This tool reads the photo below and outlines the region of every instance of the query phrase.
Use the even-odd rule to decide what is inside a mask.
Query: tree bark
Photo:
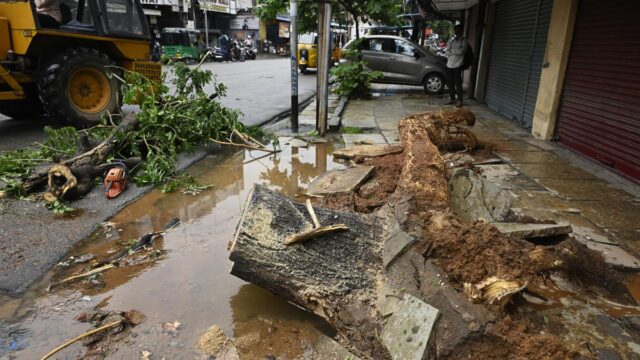
[[[381,256],[384,232],[374,218],[352,213],[338,212],[320,208],[315,209],[320,223],[326,226],[342,223],[349,227],[348,231],[335,232],[297,244],[285,245],[285,238],[312,229],[314,225],[304,204],[300,204],[261,185],[255,185],[248,199],[231,248],[230,258],[233,263],[231,274],[262,287],[322,317],[337,329],[339,333],[359,355],[384,360],[386,351],[377,337],[370,335],[380,333],[379,313],[374,311],[377,287],[383,269]]]
[[[117,139],[119,135],[128,133],[136,128],[138,124],[135,114],[128,114],[122,122],[115,128],[110,136],[90,150],[67,160],[62,161],[60,164],[70,168],[73,173],[75,169],[90,167],[93,168],[104,163],[112,152],[119,144]],[[48,164],[40,166],[30,175],[23,181],[23,187],[26,192],[29,193],[42,189],[47,184],[48,176],[51,164]]]

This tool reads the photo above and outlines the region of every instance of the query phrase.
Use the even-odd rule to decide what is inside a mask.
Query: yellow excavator
[[[15,119],[32,118],[46,113],[55,120],[78,127],[89,127],[98,124],[105,114],[118,112],[121,100],[119,77],[123,75],[123,69],[139,73],[154,81],[159,81],[161,76],[161,64],[150,61],[150,35],[148,26],[139,0],[34,0],[10,0],[0,0],[0,112]]]

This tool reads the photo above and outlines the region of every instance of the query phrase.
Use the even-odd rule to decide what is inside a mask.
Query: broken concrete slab
[[[384,130],[386,131],[382,131],[382,134],[386,140],[389,144],[400,144],[399,133],[397,130],[392,131],[388,131]]]
[[[285,145],[289,145],[292,147],[304,148],[308,147],[309,143],[309,142],[303,139],[297,138],[292,138],[285,143]]]
[[[522,174],[509,164],[496,164],[484,165],[476,164],[476,167],[482,170],[482,174],[490,181],[503,189],[508,190],[522,189],[523,190],[544,190],[546,189],[528,177]]]
[[[572,232],[572,228],[569,223],[551,224],[543,224],[535,223],[531,224],[515,223],[493,223],[494,226],[502,233],[522,238],[537,238],[551,236],[565,235]]]
[[[344,359],[359,360],[361,359],[347,350],[347,349],[337,342],[329,337],[324,335],[320,335],[320,337],[312,346],[314,351],[311,358],[318,359]]]
[[[421,360],[425,358],[428,343],[431,337],[432,330],[438,318],[439,311],[421,300],[409,294],[404,294],[401,301],[390,303],[393,313],[387,321],[382,331],[382,341],[391,356],[395,360]]]
[[[385,241],[383,251],[383,264],[385,268],[396,258],[404,251],[416,242],[416,239],[411,236],[404,231],[396,224],[391,228],[389,232],[389,237]]]
[[[640,259],[632,255],[620,247],[615,245],[608,244],[590,240],[580,235],[574,235],[575,239],[587,246],[590,249],[601,253],[606,264],[625,270],[638,271],[640,270]]]
[[[371,166],[360,166],[350,168],[330,171],[323,174],[316,178],[310,185],[307,191],[307,194],[312,195],[329,195],[349,193],[355,190],[367,180],[374,168]]]
[[[506,218],[511,207],[511,198],[509,194],[483,177],[468,169],[459,169],[454,172],[449,181],[449,187],[451,195],[451,206],[459,217],[464,220],[471,221],[482,219],[492,222],[498,222],[502,221]]]
[[[346,146],[351,147],[357,145],[367,145],[384,144],[388,144],[384,136],[378,133],[372,133],[370,134],[342,134],[342,137]]]
[[[336,158],[350,159],[358,156],[361,157],[368,158],[384,156],[388,155],[401,153],[404,149],[400,146],[388,145],[358,145],[334,151],[332,155]]]

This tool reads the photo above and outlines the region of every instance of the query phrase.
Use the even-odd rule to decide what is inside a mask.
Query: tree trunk
[[[90,150],[67,160],[61,162],[60,164],[66,166],[72,170],[80,168],[95,167],[104,163],[112,152],[119,144],[117,140],[119,135],[128,133],[136,128],[138,124],[135,114],[128,114],[122,122],[117,126],[109,137]],[[30,175],[23,181],[23,188],[28,193],[42,189],[47,184],[48,176],[51,164],[46,164],[40,166]]]
[[[356,15],[355,17],[353,13],[352,15],[355,20],[356,39],[358,39],[360,38],[359,31],[359,21]]]
[[[354,213],[337,212],[321,208],[315,210],[320,223],[325,226],[343,223],[349,227],[349,231],[335,232],[297,244],[285,245],[285,238],[314,228],[313,222],[304,204],[300,204],[261,185],[255,185],[248,199],[232,245],[230,258],[233,263],[231,273],[242,279],[260,286],[285,299],[321,316],[338,330],[340,335],[349,340],[347,345],[354,346],[357,353],[367,357],[384,360],[386,352],[377,337],[370,335],[380,333],[379,314],[371,308],[375,306],[376,291],[383,268],[381,255],[383,240],[383,230],[373,217],[367,217]]]

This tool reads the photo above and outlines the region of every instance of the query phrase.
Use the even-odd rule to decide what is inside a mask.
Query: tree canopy
[[[371,21],[378,21],[386,25],[392,25],[398,23],[397,15],[400,13],[402,6],[402,0],[337,0],[333,3],[338,5],[334,7],[334,15],[340,17],[340,13],[345,12],[351,15],[351,17],[365,23]],[[300,33],[316,31],[317,27],[318,7],[317,0],[298,0],[298,27]],[[288,14],[289,0],[257,0],[256,13],[260,18],[267,19],[274,19],[277,14]]]

